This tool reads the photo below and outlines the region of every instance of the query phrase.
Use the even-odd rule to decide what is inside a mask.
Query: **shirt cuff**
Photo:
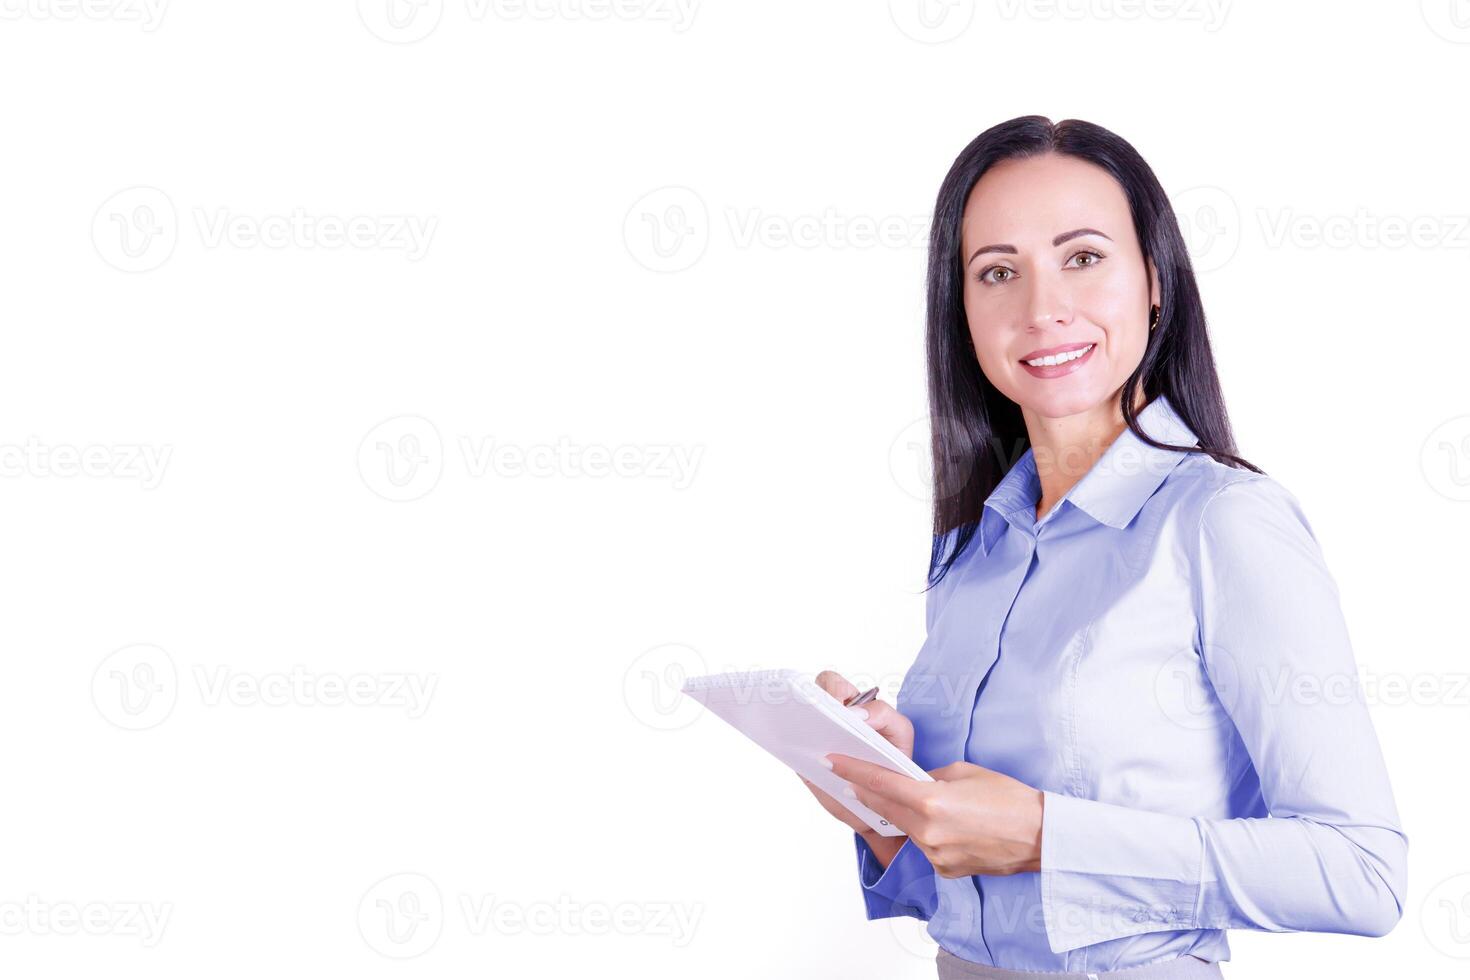
[[[1044,791],[1040,880],[1044,922],[1051,952],[1058,953],[1129,935],[1159,931],[1196,930],[1205,837],[1194,818],[1147,811]]]
[[[885,869],[861,834],[854,832],[860,881],[863,891],[866,916],[869,920],[898,916],[911,916],[927,921],[931,916],[936,904],[933,867],[918,846],[906,839]]]

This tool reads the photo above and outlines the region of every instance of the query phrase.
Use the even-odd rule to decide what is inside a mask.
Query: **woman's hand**
[[[852,710],[856,712],[866,712],[866,721],[908,757],[912,758],[914,731],[911,722],[891,705],[880,700],[875,700]],[[901,844],[902,838],[881,838],[866,823],[831,796],[803,777],[802,781],[829,813],[873,843],[874,839]],[[854,685],[833,671],[823,671],[815,676],[815,683],[840,702],[860,692]],[[875,846],[886,865],[888,847],[885,843],[881,850]]]
[[[875,699],[859,707],[848,709],[865,717],[865,721],[906,756],[912,759],[914,739],[914,729],[910,720],[885,701]],[[840,702],[860,693],[857,687],[836,672],[824,670],[814,677],[816,684]]]
[[[952,879],[976,874],[1003,875],[1040,870],[1043,792],[1001,773],[962,761],[929,772],[936,782],[922,782],[877,765],[836,752],[828,755],[835,773],[849,782],[851,795],[899,828],[920,848],[940,876]]]

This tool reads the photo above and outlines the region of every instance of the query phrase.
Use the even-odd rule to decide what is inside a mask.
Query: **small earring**
[[[1150,330],[1153,330],[1157,326],[1160,316],[1160,308],[1156,305],[1151,306],[1150,321]]]

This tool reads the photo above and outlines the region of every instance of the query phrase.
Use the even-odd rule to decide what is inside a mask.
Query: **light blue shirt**
[[[1384,935],[1400,920],[1406,891],[1407,844],[1361,687],[1335,584],[1298,500],[1269,476],[1220,464],[1205,454],[1157,450],[1125,430],[1062,499],[1037,522],[1040,489],[1032,449],[1025,452],[986,500],[975,539],[927,598],[927,637],[895,701],[916,726],[915,762],[928,771],[962,759],[1009,775],[1045,792],[1040,872],[941,878],[910,840],[884,870],[861,837],[855,838],[867,918],[916,915],[940,945],[963,959],[1022,971],[1105,971],[1193,954],[1209,961],[1230,959],[1226,928]],[[1194,446],[1198,439],[1161,394],[1139,413],[1140,426],[1159,442]]]

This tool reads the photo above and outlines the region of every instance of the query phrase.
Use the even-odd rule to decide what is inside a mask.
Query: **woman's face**
[[[1023,409],[1048,419],[1086,412],[1113,398],[1141,360],[1148,339],[1150,306],[1159,302],[1156,274],[1151,282],[1123,189],[1106,171],[1086,161],[1057,153],[1039,157],[1007,160],[991,167],[971,189],[963,215],[961,238],[965,274],[964,307],[980,368],[994,386]],[[1042,353],[1082,349],[1092,345],[1081,358],[1049,366],[1024,363]]]

